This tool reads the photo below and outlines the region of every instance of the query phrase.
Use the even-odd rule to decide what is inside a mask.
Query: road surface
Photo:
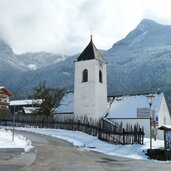
[[[23,135],[31,140],[35,148],[29,152],[25,153],[21,153],[21,149],[17,150],[5,151],[0,151],[0,171],[60,171],[154,171],[171,171],[171,162],[164,163],[151,161],[133,160],[134,159],[116,157],[107,155],[100,153],[88,151],[83,151],[78,148],[74,147],[69,143],[65,141],[47,136],[37,134],[28,132],[17,132]]]

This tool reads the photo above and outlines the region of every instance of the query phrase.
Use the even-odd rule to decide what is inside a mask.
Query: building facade
[[[9,107],[9,98],[13,95],[9,90],[4,87],[0,86],[0,114],[3,114],[10,113],[10,110],[8,109]]]
[[[4,109],[5,107],[5,109],[9,107],[9,97],[13,96],[12,95],[12,93],[4,87],[0,87],[0,109]]]

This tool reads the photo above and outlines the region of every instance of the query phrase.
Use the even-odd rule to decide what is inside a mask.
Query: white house
[[[106,64],[103,58],[93,43],[92,39],[92,35],[91,38],[90,42],[75,62],[75,72],[74,93],[74,114],[80,116],[86,115],[86,116],[95,118],[99,118],[105,116],[107,113],[107,85]]]
[[[126,123],[127,124],[133,125],[137,123],[142,127],[144,127],[145,134],[146,138],[150,136],[150,117],[151,117],[153,121],[153,117],[155,122],[152,121],[152,130],[154,127],[157,128],[163,125],[170,125],[171,123],[171,118],[165,98],[163,93],[157,93],[152,95],[154,95],[154,102],[152,103],[151,110],[147,101],[147,96],[145,95],[122,96],[118,97],[114,97],[113,101],[111,102],[107,117],[106,115],[106,118],[115,123],[116,122],[120,123],[121,122],[123,123],[123,127],[126,127]],[[157,138],[162,139],[163,139],[163,132],[159,130],[157,130]]]

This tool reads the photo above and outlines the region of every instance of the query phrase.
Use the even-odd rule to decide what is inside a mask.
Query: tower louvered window
[[[83,77],[82,82],[88,82],[88,70],[86,68],[83,72]]]
[[[100,69],[99,74],[99,82],[102,83],[102,71]]]

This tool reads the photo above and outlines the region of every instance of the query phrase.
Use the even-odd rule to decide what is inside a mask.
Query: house
[[[27,99],[25,100],[16,100],[10,101],[10,105],[9,107],[12,113],[16,112],[17,113],[30,114],[36,110],[37,109],[37,105],[41,103],[43,101],[39,99]]]
[[[151,119],[152,130],[156,131],[157,131],[157,133],[157,138],[162,139],[163,139],[163,132],[159,130],[158,131],[157,130],[157,128],[163,125],[170,125],[171,123],[171,116],[163,93],[157,93],[152,95],[154,95],[154,102],[152,103],[151,110],[147,101],[147,95],[132,95],[113,97],[112,101],[112,97],[109,97],[110,101],[108,113],[106,117],[106,118],[114,123],[118,123],[122,122],[125,129],[128,124],[133,125],[139,123],[140,127],[144,127],[145,137],[150,137],[150,116],[152,120]]]
[[[14,95],[6,88],[2,86],[0,86],[0,114],[10,114],[9,105],[9,98]]]

